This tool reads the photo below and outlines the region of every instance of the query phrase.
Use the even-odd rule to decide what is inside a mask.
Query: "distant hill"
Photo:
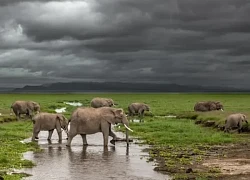
[[[13,92],[248,92],[250,91],[232,88],[212,87],[193,86],[189,85],[189,86],[174,84],[165,84],[143,83],[133,83],[111,82],[77,82],[63,83],[60,82],[56,83],[37,86],[25,86],[22,88],[17,88],[12,91]]]
[[[0,92],[3,93],[12,91],[14,88],[6,88],[0,87]]]

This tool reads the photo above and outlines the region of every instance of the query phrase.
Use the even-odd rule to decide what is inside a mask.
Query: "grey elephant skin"
[[[146,111],[150,111],[150,109],[149,105],[148,105],[144,103],[140,103],[136,102],[137,103],[131,103],[128,107],[128,111],[129,115],[128,113],[129,116],[133,116],[137,114],[138,114],[138,116],[142,118],[143,116],[144,118],[144,112]]]
[[[224,108],[221,102],[217,101],[203,101],[201,102],[197,102],[194,107],[194,111],[206,112],[207,111],[214,111],[219,110],[223,111],[224,109]]]
[[[237,128],[238,129],[238,133],[241,133],[242,132],[242,128],[243,122],[244,122],[248,123],[246,115],[245,115],[241,113],[234,113],[236,114],[232,114],[227,117],[225,121],[225,127],[224,132],[230,132],[228,131],[234,128]]]
[[[115,106],[115,104],[113,100],[114,99],[108,98],[103,98],[97,97],[92,99],[90,105],[92,105],[90,106],[94,108],[105,107],[110,107]]]
[[[53,133],[54,129],[56,129],[58,134],[59,140],[60,141],[62,141],[62,131],[61,129],[65,130],[65,131],[68,137],[68,120],[64,115],[60,114],[52,113],[47,113],[43,112],[38,114],[37,114],[32,118],[33,124],[33,132],[32,141],[35,141],[35,139],[38,139],[38,135],[40,131],[48,131],[48,140],[51,140],[51,137]]]
[[[20,115],[23,114],[28,115],[31,119],[34,112],[38,112],[39,114],[40,110],[40,106],[39,103],[38,103],[34,101],[23,101],[19,100],[21,101],[15,101],[11,106],[11,108],[16,116],[17,120],[21,119],[20,118]]]
[[[103,136],[103,143],[104,147],[107,147],[108,143],[108,137],[110,136],[114,138],[117,138],[111,130],[111,124],[116,124],[121,123],[125,126],[127,130],[126,134],[127,134],[126,138],[128,144],[128,130],[132,131],[129,127],[129,123],[127,118],[123,110],[123,109],[118,108],[106,107],[94,108],[90,107],[86,107],[84,108],[77,108],[72,114],[70,120],[70,127],[68,139],[66,146],[71,146],[71,142],[74,137],[78,134],[80,134],[82,138],[83,142],[83,145],[88,145],[86,137],[87,134],[94,134],[100,132],[102,132]]]

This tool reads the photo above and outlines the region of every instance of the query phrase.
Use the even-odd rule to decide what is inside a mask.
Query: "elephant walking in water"
[[[47,113],[43,112],[35,115],[32,120],[33,122],[33,132],[32,141],[35,141],[33,140],[38,139],[38,135],[40,131],[48,131],[48,138],[46,139],[50,140],[53,133],[54,129],[56,129],[58,134],[59,140],[60,141],[62,141],[62,131],[61,129],[65,130],[65,131],[68,137],[68,120],[65,116],[61,114],[51,113]]]
[[[225,121],[225,127],[224,132],[229,132],[229,130],[231,130],[233,128],[238,128],[238,133],[242,132],[242,128],[243,122],[244,122],[248,123],[246,115],[245,115],[241,113],[237,113],[229,115]]]
[[[34,101],[15,101],[11,106],[12,109],[16,116],[17,120],[21,119],[20,118],[20,115],[23,114],[28,115],[31,119],[34,111],[35,112],[39,113],[40,111],[40,107],[39,103],[38,103]]]
[[[104,147],[107,147],[108,143],[108,136],[112,136],[115,141],[116,137],[115,135],[111,130],[111,124],[116,124],[121,123],[127,128],[125,129],[132,131],[129,127],[129,123],[123,109],[117,108],[105,107],[95,108],[89,107],[85,107],[87,108],[77,108],[72,114],[70,120],[70,127],[68,139],[66,146],[71,146],[71,142],[74,137],[78,134],[82,135],[81,136],[83,141],[83,145],[88,145],[86,137],[87,134],[96,134],[94,133],[102,132],[103,136],[103,141]],[[127,142],[128,144],[128,131],[127,132],[127,137],[126,135]]]

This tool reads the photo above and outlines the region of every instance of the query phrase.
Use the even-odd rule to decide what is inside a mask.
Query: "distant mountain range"
[[[22,88],[17,88],[12,90],[12,92],[68,92],[250,92],[250,90],[245,90],[233,88],[213,87],[194,86],[190,85],[167,84],[144,83],[134,83],[112,82],[75,82],[63,83],[59,82],[57,83],[47,84],[36,86],[25,86]]]

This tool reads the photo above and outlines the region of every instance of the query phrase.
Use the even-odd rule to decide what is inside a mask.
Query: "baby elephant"
[[[138,114],[138,115],[141,119],[144,115],[145,110],[146,111],[150,111],[150,109],[149,105],[148,105],[144,103],[131,103],[128,107],[129,116],[133,116],[137,114]]]
[[[48,136],[48,140],[51,140],[52,132],[53,134],[54,129],[56,129],[58,134],[59,140],[60,142],[62,139],[62,131],[61,129],[65,130],[65,131],[68,137],[68,120],[65,116],[61,114],[51,113],[47,113],[43,112],[35,115],[32,120],[33,122],[33,132],[32,141],[35,141],[33,140],[38,139],[38,135],[40,131],[47,131],[49,132]]]
[[[238,133],[242,132],[242,124],[245,120],[246,123],[248,123],[246,115],[245,115],[241,113],[235,113],[237,114],[233,114],[229,115],[225,121],[225,127],[224,132],[229,132],[230,129],[237,127],[238,129]]]

